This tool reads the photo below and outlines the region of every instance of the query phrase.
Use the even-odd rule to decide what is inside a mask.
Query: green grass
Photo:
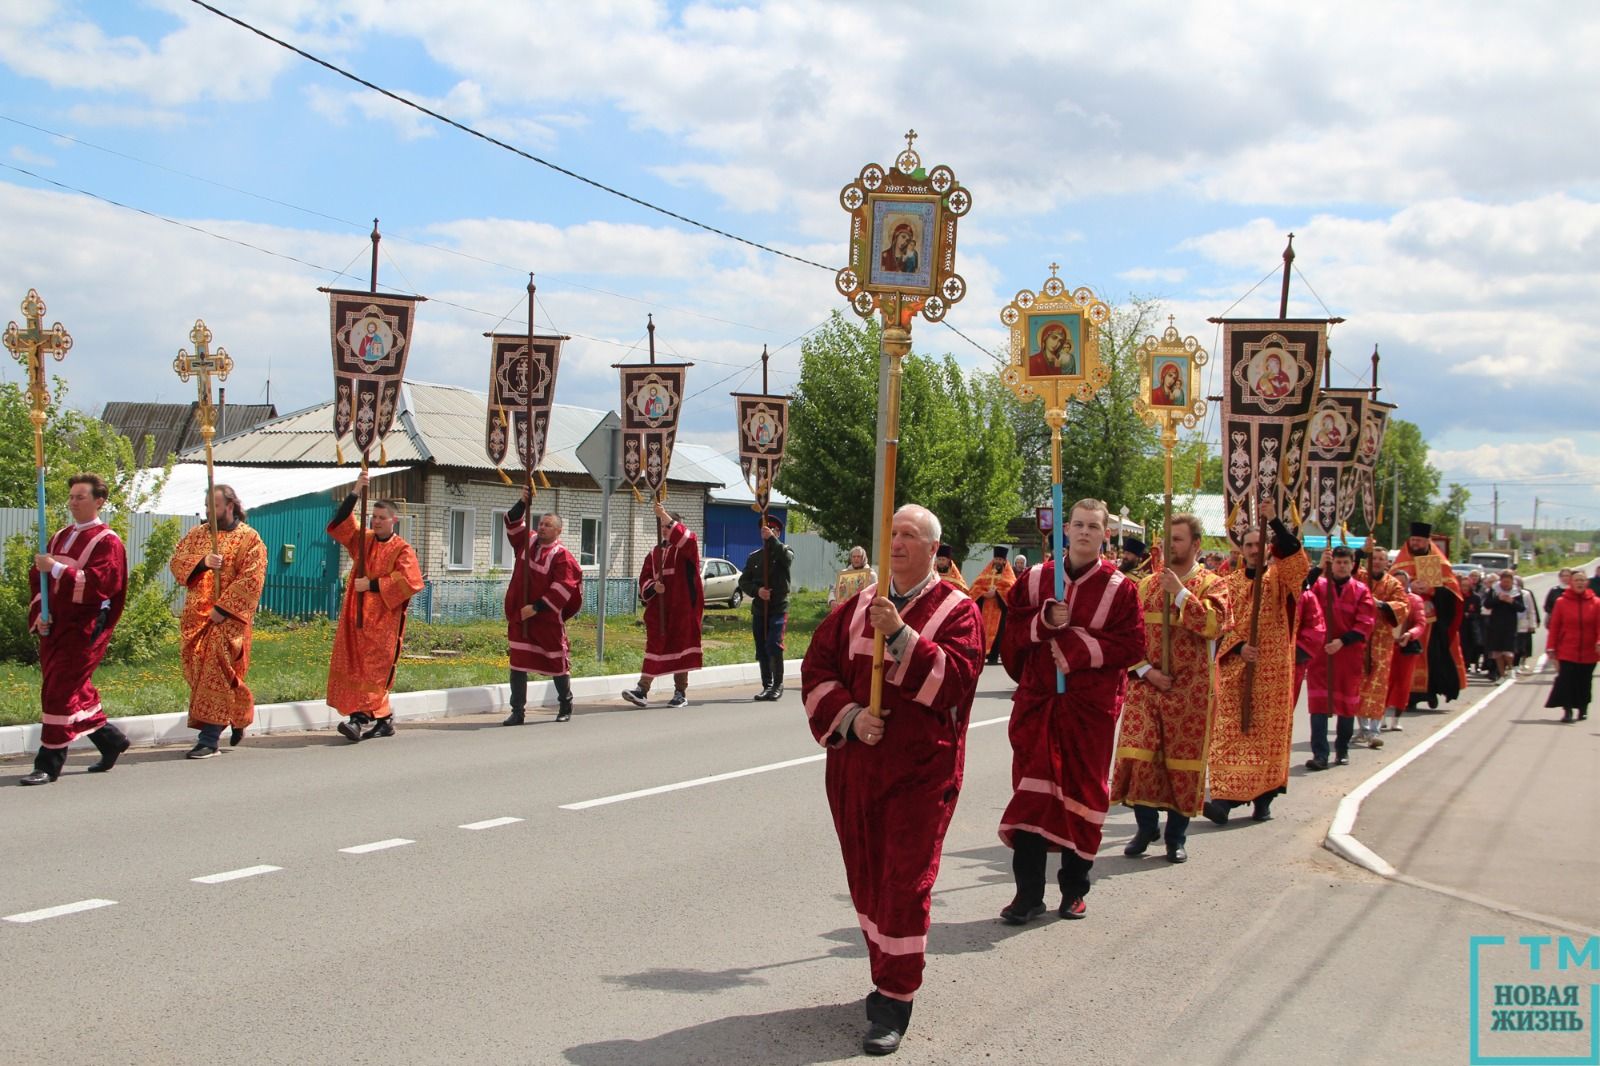
[[[451,658],[426,661],[403,658],[397,667],[395,692],[503,683],[507,676],[505,624],[497,620],[467,623],[409,623],[405,640],[407,654],[447,650],[459,653]],[[248,681],[258,704],[323,698],[335,625],[324,619],[300,624],[262,615],[255,629]],[[155,660],[140,664],[104,664],[94,677],[108,713],[115,718],[184,711],[189,694],[182,676],[178,647],[175,641]],[[641,615],[607,617],[605,662],[596,660],[596,618],[584,615],[568,624],[574,677],[637,672],[642,660],[645,636]],[[708,609],[703,617],[704,665],[727,665],[753,661],[748,605],[733,610]],[[0,726],[38,722],[40,673],[37,666],[0,662]],[[826,613],[825,593],[805,592],[791,597],[785,654],[794,659],[804,654],[814,630]]]

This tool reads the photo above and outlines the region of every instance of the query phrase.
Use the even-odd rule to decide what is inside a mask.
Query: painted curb
[[[396,722],[414,721],[499,712],[509,705],[508,683],[392,694],[391,704]],[[324,700],[258,705],[251,735],[330,729],[342,719]],[[195,731],[187,725],[187,712],[110,719],[128,736],[134,747],[193,744]],[[637,673],[573,678],[571,682],[574,700],[610,699],[620,703],[620,689],[631,686],[639,675]],[[705,668],[691,672],[691,686],[759,685],[759,667],[753,662]],[[36,724],[0,727],[0,756],[32,753],[38,749],[41,726]],[[528,707],[554,706],[558,701],[551,681],[529,681]],[[797,679],[800,671],[800,659],[785,660],[784,680]],[[93,747],[86,736],[77,738],[70,747],[75,751]]]

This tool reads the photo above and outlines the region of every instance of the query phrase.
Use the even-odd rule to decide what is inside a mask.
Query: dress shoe
[[[675,692],[673,696],[669,701],[667,706],[670,708],[680,708],[687,707],[689,703],[685,692]]]
[[[769,701],[773,698],[771,685],[767,685],[757,694],[752,699],[757,702],[764,702]]]
[[[361,734],[361,740],[368,740],[376,738],[391,737],[395,735],[395,730],[392,715],[376,719],[373,725]]]
[[[1348,758],[1347,754],[1336,754],[1334,765],[1341,766],[1348,765]]]
[[[368,720],[365,714],[354,714],[339,723],[337,730],[340,734],[353,743],[358,742],[362,739],[362,731]]]
[[[1126,857],[1140,857],[1147,851],[1149,845],[1159,838],[1159,830],[1153,831],[1147,834],[1143,829],[1136,829],[1134,836],[1124,848],[1123,853]]]
[[[1264,822],[1272,819],[1271,806],[1271,798],[1265,800],[1257,799],[1254,803],[1253,811],[1251,816],[1253,821],[1260,822]]]
[[[1174,845],[1169,843],[1166,847],[1166,858],[1169,863],[1178,864],[1186,862],[1188,857],[1185,848],[1181,845]]]
[[[112,743],[101,749],[102,753],[100,760],[88,767],[86,772],[93,773],[102,773],[110,771],[115,765],[121,755],[125,753],[131,745],[131,741],[125,736],[121,736],[120,743]]]
[[[1329,767],[1329,763],[1321,759],[1313,758],[1306,761],[1304,765],[1306,770],[1314,772],[1326,771]]]
[[[230,732],[229,743],[229,747],[236,747],[244,738],[246,734],[245,728],[241,727],[233,727]]]
[[[1030,905],[1024,903],[1018,898],[1014,898],[1000,913],[1000,918],[1005,924],[1017,926],[1024,925],[1043,915],[1047,909],[1042,900]]]
[[[869,1027],[863,1039],[862,1047],[865,1054],[879,1056],[891,1054],[897,1051],[904,1034],[908,1028],[913,1006],[912,1002],[893,999],[875,991],[867,995],[866,1006]]]
[[[1566,709],[1561,721],[1564,723],[1570,723],[1575,721],[1575,717],[1573,711],[1570,709]]]
[[[783,694],[784,689],[783,684],[780,682],[774,684],[769,691],[768,699],[771,701],[777,701],[781,699]]]
[[[218,749],[209,745],[197,743],[185,756],[188,759],[206,759],[214,757],[218,755]]]
[[[644,708],[648,706],[647,694],[643,689],[635,688],[621,691],[621,696],[624,700],[633,705],[640,708]]]
[[[559,702],[557,713],[555,717],[555,722],[568,722],[572,717],[573,709],[571,700]]]
[[[521,709],[515,709],[502,721],[501,726],[519,726],[525,724],[525,712]]]
[[[1205,817],[1219,827],[1227,825],[1231,814],[1231,808],[1217,800],[1207,800],[1203,806],[1203,813]]]
[[[23,786],[32,786],[52,783],[56,778],[45,771],[35,771],[23,777],[19,780],[19,784]]]
[[[1082,896],[1064,899],[1058,913],[1061,918],[1069,920],[1076,920],[1085,918],[1087,913],[1086,904]]]

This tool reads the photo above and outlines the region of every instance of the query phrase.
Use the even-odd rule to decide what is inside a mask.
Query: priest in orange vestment
[[[991,665],[999,663],[1001,647],[1000,638],[1003,631],[1009,593],[1017,580],[1007,560],[1009,548],[997,545],[993,550],[993,560],[972,580],[968,593],[979,606],[982,614],[985,661]]]
[[[1357,572],[1357,578],[1367,585],[1373,596],[1377,612],[1376,624],[1366,647],[1365,674],[1357,723],[1359,739],[1372,748],[1381,748],[1383,741],[1378,735],[1385,715],[1390,672],[1396,649],[1396,630],[1406,627],[1409,615],[1409,594],[1400,579],[1390,572],[1390,561],[1385,549],[1376,546],[1369,535],[1366,546],[1368,554],[1367,567]]]
[[[246,512],[234,490],[225,484],[213,487],[211,504],[217,519],[217,544],[213,552],[209,524],[196,525],[177,543],[169,566],[173,575],[187,589],[180,621],[183,673],[191,691],[187,725],[199,732],[196,745],[185,756],[193,760],[217,756],[223,727],[231,727],[230,746],[237,745],[254,718],[254,697],[245,680],[250,662],[253,621],[267,574],[266,548],[258,533],[245,522]]]
[[[964,592],[968,592],[968,586],[963,576],[959,566],[953,558],[953,550],[950,545],[941,544],[937,550],[935,561],[935,570],[941,580]]]
[[[1425,653],[1417,663],[1412,684],[1412,704],[1422,700],[1435,708],[1439,699],[1454,700],[1467,685],[1467,676],[1459,639],[1463,599],[1460,583],[1448,560],[1431,541],[1432,527],[1427,523],[1413,522],[1407,543],[1399,550],[1392,569],[1409,574],[1412,592],[1424,601],[1427,630],[1423,639]]]
[[[367,488],[368,474],[363,472],[327,527],[329,535],[355,559],[365,543],[365,577],[349,576],[331,657],[326,702],[345,718],[337,730],[351,742],[394,735],[389,695],[402,645],[409,600],[425,586],[415,551],[397,532],[398,506],[391,500],[380,500],[373,503],[369,528],[363,532],[352,515],[359,496]],[[362,605],[358,624],[357,601]]]

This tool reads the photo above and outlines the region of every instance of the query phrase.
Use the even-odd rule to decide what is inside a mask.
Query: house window
[[[583,518],[581,522],[579,562],[581,566],[592,566],[597,565],[599,552],[601,521],[597,518]]]
[[[473,542],[475,530],[475,510],[451,508],[448,514],[448,549],[447,566],[451,569],[471,569],[473,564]]]
[[[515,554],[508,537],[505,522],[507,512],[503,510],[494,510],[492,514],[493,536],[491,558],[491,565],[497,569],[511,569],[515,561]]]

